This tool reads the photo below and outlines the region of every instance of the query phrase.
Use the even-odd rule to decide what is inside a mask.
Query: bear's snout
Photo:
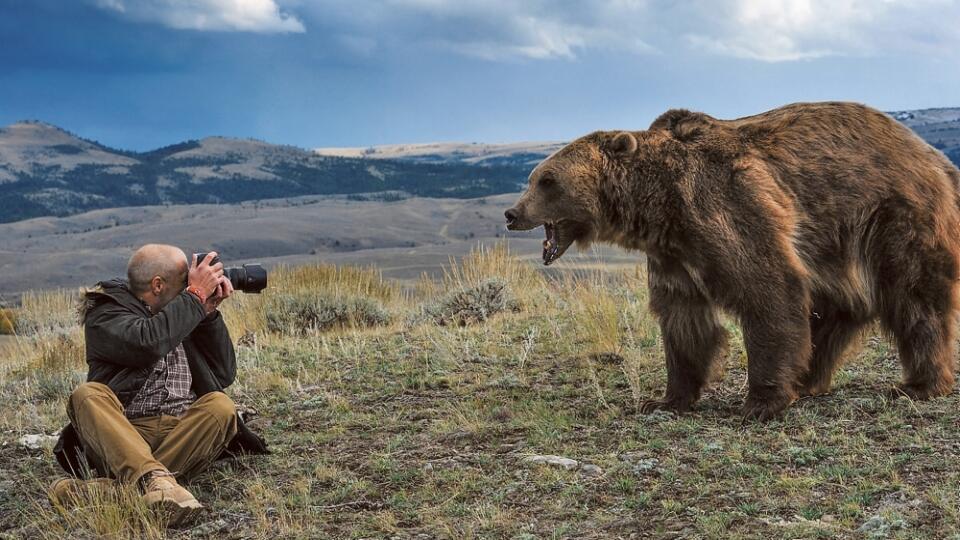
[[[507,210],[504,213],[506,220],[506,225],[509,230],[513,230],[519,218],[519,212],[515,207]]]

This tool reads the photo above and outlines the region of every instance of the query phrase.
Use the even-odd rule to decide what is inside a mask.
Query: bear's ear
[[[625,155],[634,154],[637,150],[638,146],[638,142],[635,136],[631,133],[626,131],[622,131],[613,136],[613,138],[608,142],[607,147],[608,151],[614,155]]]

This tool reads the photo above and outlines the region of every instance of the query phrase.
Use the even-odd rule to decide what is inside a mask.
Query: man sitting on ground
[[[89,369],[86,381],[71,394],[67,407],[70,423],[63,431],[54,452],[61,465],[74,476],[82,476],[90,467],[99,475],[113,480],[64,478],[51,485],[50,498],[57,504],[74,504],[91,485],[119,482],[138,486],[145,504],[165,510],[172,525],[185,523],[203,508],[193,495],[177,482],[200,473],[226,450],[267,452],[261,440],[244,427],[231,399],[221,391],[235,380],[236,363],[233,346],[218,307],[234,291],[219,262],[211,265],[215,252],[189,265],[184,252],[173,246],[151,244],[137,250],[128,263],[128,281],[116,280],[99,283],[97,290],[86,293],[81,311]]]

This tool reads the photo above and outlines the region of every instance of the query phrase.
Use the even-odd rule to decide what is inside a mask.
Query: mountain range
[[[527,142],[503,144],[488,144],[476,143],[433,143],[389,145],[365,147],[317,148],[313,151],[320,155],[357,158],[399,160],[423,163],[458,163],[476,165],[494,165],[519,166],[531,169],[544,158],[563,146],[565,142]]]
[[[390,200],[412,196],[467,198],[517,191],[527,178],[530,156],[520,149],[491,162],[473,163],[456,160],[376,159],[323,154],[310,150],[247,139],[212,137],[188,141],[146,152],[132,152],[111,148],[43,122],[25,120],[0,129],[0,223],[42,216],[64,216],[101,208],[170,204],[225,203],[307,195],[351,195],[362,199],[377,198]]]
[[[532,166],[563,145],[562,141],[502,144],[456,143],[409,144],[367,147],[306,149],[249,139],[214,137],[188,141],[145,152],[117,150],[40,121],[23,121],[0,129],[0,223],[42,216],[65,216],[100,208],[172,204],[223,203],[308,195],[345,195],[361,200],[372,199],[395,200],[410,196],[470,198],[520,191]],[[893,112],[889,113],[960,164],[960,107]]]

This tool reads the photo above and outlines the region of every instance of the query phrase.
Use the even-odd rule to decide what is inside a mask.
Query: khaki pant
[[[182,417],[156,416],[129,420],[124,415],[122,406],[115,394],[104,384],[89,381],[79,386],[70,397],[67,408],[68,415],[83,444],[85,452],[102,474],[107,474],[125,483],[134,483],[145,473],[156,470],[168,470],[182,480],[199,473],[212,463],[237,432],[235,405],[230,398],[222,392],[207,393],[194,402]]]

